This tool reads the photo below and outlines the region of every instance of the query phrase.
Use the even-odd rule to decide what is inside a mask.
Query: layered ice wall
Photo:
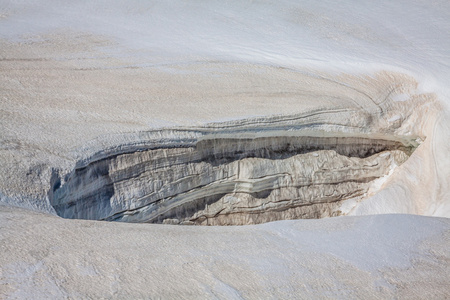
[[[177,144],[170,141],[158,148],[128,153],[115,154],[77,167],[62,187],[55,186],[52,196],[52,203],[57,213],[63,217],[74,218],[163,223],[215,225],[234,225],[253,224],[285,219],[316,218],[340,215],[339,206],[344,199],[362,199],[374,181],[389,174],[395,167],[405,162],[417,144],[415,140],[406,142],[368,138],[292,136],[271,136],[268,130],[267,137],[251,138],[230,138],[237,133],[219,132],[220,138],[200,139],[192,143],[184,142]]]

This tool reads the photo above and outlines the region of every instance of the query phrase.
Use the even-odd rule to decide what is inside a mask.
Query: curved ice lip
[[[321,122],[320,117],[317,121],[313,119],[325,115],[328,119],[330,114],[339,114],[342,119],[342,115],[356,113],[347,109],[341,110],[320,110],[301,114],[286,116],[271,116],[245,119],[233,121],[212,123],[199,127],[174,127],[145,131],[125,133],[103,136],[89,142],[75,151],[80,157],[75,166],[76,169],[83,168],[89,164],[109,157],[121,154],[160,148],[187,147],[194,147],[199,141],[215,139],[252,139],[268,137],[279,137],[283,136],[296,137],[351,138],[374,139],[400,142],[406,147],[417,148],[426,137],[415,135],[401,135],[383,132],[370,132],[369,127],[359,126],[336,122]]]

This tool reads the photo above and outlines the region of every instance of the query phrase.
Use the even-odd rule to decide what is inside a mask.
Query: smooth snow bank
[[[449,298],[449,262],[450,220],[408,215],[384,215],[360,217],[343,217],[315,220],[282,221],[260,225],[237,227],[202,227],[113,223],[62,219],[18,209],[0,206],[0,236],[2,240],[0,293],[10,298],[63,297],[88,298],[183,298],[187,299],[210,298],[243,299],[266,298],[341,298],[345,299],[366,298]]]

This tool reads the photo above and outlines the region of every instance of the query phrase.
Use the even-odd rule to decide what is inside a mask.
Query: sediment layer
[[[316,218],[339,215],[341,202],[348,199],[359,199],[365,195],[374,181],[388,175],[391,170],[405,161],[418,144],[412,139],[390,137],[385,139],[365,137],[299,136],[286,131],[284,136],[277,136],[278,131],[267,130],[251,136],[248,132],[239,138],[232,138],[236,133],[224,130],[206,134],[197,132],[181,131],[178,139],[171,139],[169,134],[162,132],[163,139],[155,139],[137,147],[125,145],[97,153],[80,161],[72,173],[62,182],[56,179],[49,194],[51,203],[61,217],[115,221],[210,225],[233,225],[254,224],[283,219]],[[171,135],[177,136],[176,132],[170,131]]]

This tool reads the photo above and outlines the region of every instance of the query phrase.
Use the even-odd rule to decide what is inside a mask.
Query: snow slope
[[[391,88],[389,80],[399,77],[415,86],[414,91],[396,95],[391,101],[407,102],[422,94],[430,101],[428,111],[422,111],[410,133],[418,133],[427,138],[415,153],[384,182],[380,182],[381,191],[361,203],[351,214],[408,213],[450,217],[450,142],[450,1],[233,1],[76,1],[0,1],[0,201],[52,213],[46,197],[53,168],[58,167],[69,173],[78,157],[77,151],[94,139],[104,137],[114,143],[114,133],[132,132],[170,126],[199,126],[206,123],[260,116],[293,114],[319,108],[365,106],[365,97],[343,95],[343,89],[330,87],[322,94],[326,82],[334,82],[359,91],[365,86]],[[255,227],[193,228],[70,221],[5,206],[0,217],[1,265],[0,294],[6,298],[55,297],[115,297],[136,296],[235,298],[311,296],[350,298],[423,297],[448,298],[448,219],[398,215],[341,218],[325,220],[279,222]],[[403,118],[394,114],[387,118],[393,123]],[[242,244],[243,253],[231,245]],[[246,280],[234,279],[244,273]]]
[[[2,253],[0,263],[2,267],[0,293],[9,299],[63,298],[96,299],[100,298],[227,299],[275,298],[280,299],[327,299],[331,298],[350,299],[422,298],[442,299],[448,297],[449,271],[449,235],[450,219],[403,215],[383,215],[360,217],[342,217],[314,220],[283,221],[254,226],[209,227],[114,223],[66,219],[0,206],[0,224],[2,228]]]

